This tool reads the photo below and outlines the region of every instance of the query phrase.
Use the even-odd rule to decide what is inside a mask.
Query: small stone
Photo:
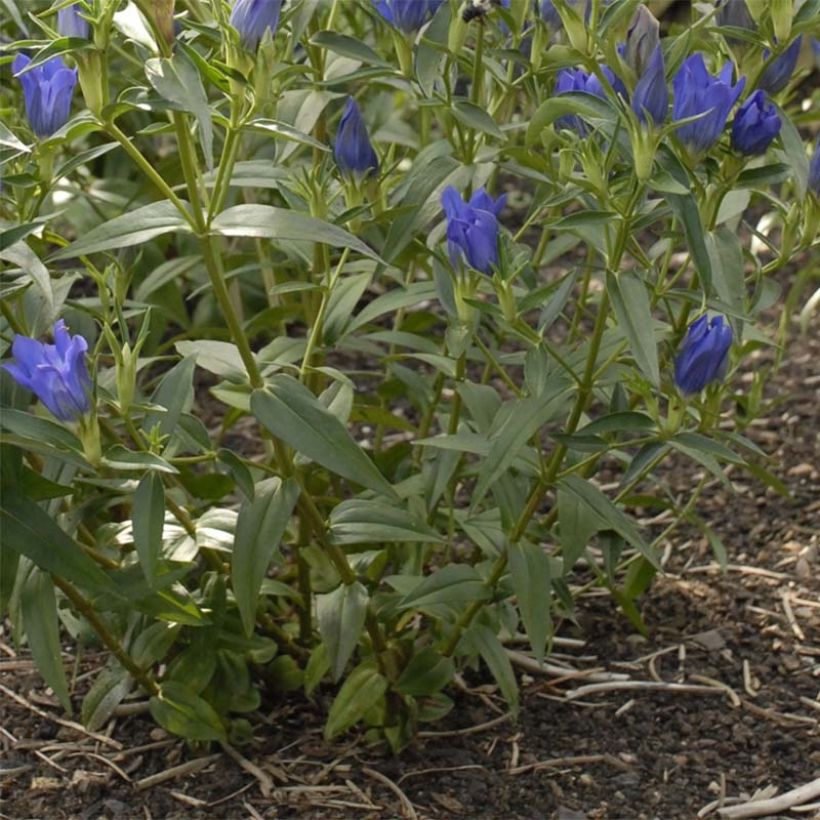
[[[717,651],[723,649],[726,645],[725,641],[718,629],[713,629],[692,636],[691,640],[707,650],[708,651]]]
[[[815,466],[808,462],[804,462],[793,467],[788,470],[787,475],[795,477],[810,477],[815,470]]]

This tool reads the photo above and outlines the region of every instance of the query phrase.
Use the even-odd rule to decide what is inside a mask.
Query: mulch
[[[726,472],[734,490],[710,483],[697,509],[726,544],[729,566],[721,570],[699,530],[682,528],[669,539],[664,555],[664,572],[639,603],[649,637],[639,636],[606,594],[592,590],[577,602],[576,623],[564,622],[548,665],[540,669],[529,656],[526,642],[509,646],[523,691],[520,714],[511,718],[495,686],[480,672],[467,671],[452,690],[457,707],[397,758],[354,731],[334,745],[322,741],[322,723],[333,693],[323,690],[312,703],[298,696],[266,696],[264,709],[254,716],[254,742],[245,748],[193,748],[155,726],[142,703],[127,703],[97,737],[67,719],[37,675],[30,658],[10,647],[7,626],[0,635],[0,816],[10,818],[389,818],[557,818],[561,819],[738,817],[745,816],[820,817],[820,790],[794,803],[788,791],[813,783],[820,788],[820,425],[820,341],[816,333],[792,340],[783,366],[766,387],[770,411],[746,431],[773,458],[770,467],[789,488],[791,502],[734,469]],[[700,477],[699,467],[682,462],[668,467],[672,488],[683,497]],[[83,655],[75,681],[78,700],[104,656]],[[785,805],[765,815],[743,813],[742,804],[781,795]],[[745,371],[749,375],[772,359],[769,350],[751,356]],[[654,533],[665,523],[649,519],[642,523]],[[76,660],[67,648],[63,659],[71,670]]]

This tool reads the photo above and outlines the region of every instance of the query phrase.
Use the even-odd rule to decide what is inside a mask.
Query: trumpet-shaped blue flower
[[[676,120],[701,115],[698,120],[678,127],[677,132],[682,142],[695,152],[705,152],[718,140],[725,126],[729,114],[745,86],[745,76],[732,86],[733,64],[727,61],[717,76],[711,75],[706,68],[702,53],[696,53],[686,59],[673,79],[674,102],[673,115]]]
[[[813,191],[816,196],[820,198],[820,139],[819,137],[816,146],[809,164],[808,185],[809,190]]]
[[[57,30],[62,36],[89,39],[90,33],[90,24],[80,14],[80,9],[77,3],[60,9],[57,14]]]
[[[250,51],[255,51],[267,30],[274,34],[278,25],[283,0],[235,0],[232,9],[229,20],[230,24],[238,31],[242,45]]]
[[[418,30],[431,18],[442,4],[443,0],[373,0],[376,10],[385,20],[404,32],[409,34]]]
[[[606,91],[596,75],[577,68],[567,68],[559,71],[557,75],[554,94],[558,95],[573,92],[580,92],[606,99]],[[557,128],[568,128],[576,131],[582,136],[586,135],[586,127],[578,115],[566,115],[556,119],[555,124]],[[626,89],[621,80],[606,66],[601,66],[601,71],[617,94],[625,98],[628,96]]]
[[[647,114],[654,123],[659,125],[665,121],[668,108],[668,90],[666,82],[664,60],[660,45],[656,45],[645,72],[641,75],[634,92],[632,102],[632,107],[640,120],[645,123]]]
[[[447,220],[447,231],[448,247],[451,263],[455,266],[459,257],[462,253],[471,267],[485,274],[491,273],[492,267],[498,264],[498,246],[499,226],[498,217],[506,202],[505,194],[495,200],[481,187],[472,196],[469,201],[465,201],[454,187],[450,186],[443,191],[442,202]]]
[[[785,88],[792,76],[797,64],[802,43],[802,35],[799,35],[786,50],[768,64],[756,86],[772,96]],[[764,56],[769,58],[769,52],[765,51]]]
[[[741,153],[749,156],[763,154],[780,131],[782,123],[774,105],[767,100],[765,92],[757,90],[742,104],[734,118],[731,135],[732,146]]]
[[[728,365],[728,355],[733,339],[732,329],[720,314],[710,319],[705,314],[691,324],[675,361],[675,383],[683,394],[688,395],[698,393],[711,383],[724,378]]]
[[[73,92],[77,81],[77,71],[68,68],[60,57],[55,57],[25,73],[20,73],[32,62],[29,57],[21,53],[16,56],[12,65],[12,71],[19,79],[23,88],[27,117],[34,133],[39,137],[48,137],[61,128],[69,118]]]
[[[371,173],[377,173],[379,165],[378,159],[370,141],[364,120],[354,99],[348,98],[338,129],[334,146],[334,157],[337,165],[342,172],[346,174],[362,176]]]
[[[4,369],[22,386],[34,392],[51,413],[62,421],[74,421],[89,412],[91,381],[84,358],[89,345],[81,335],[70,336],[62,319],[54,325],[54,344],[47,344],[26,336],[16,335],[13,340],[12,351],[15,361],[3,365]]]

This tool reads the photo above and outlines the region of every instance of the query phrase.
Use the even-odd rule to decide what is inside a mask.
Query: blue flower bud
[[[74,4],[60,9],[57,14],[57,29],[60,34],[65,37],[72,37],[84,39],[89,39],[90,35],[90,26],[87,20],[80,15],[80,10],[78,4]]]
[[[717,315],[711,320],[704,314],[690,326],[675,362],[675,383],[683,394],[688,395],[698,393],[711,383],[724,378],[728,366],[728,354],[732,343],[733,335],[731,328],[721,315]]]
[[[735,116],[732,128],[731,136],[732,146],[741,153],[749,156],[763,154],[780,131],[782,123],[774,105],[766,99],[765,91],[757,90],[742,105]]]
[[[346,174],[363,176],[369,173],[377,173],[379,165],[378,159],[369,139],[366,126],[354,99],[349,97],[339,125],[334,146],[334,157],[337,165],[342,172]]]
[[[678,127],[677,132],[682,142],[695,152],[706,152],[718,140],[725,126],[729,114],[745,86],[745,76],[732,86],[733,65],[730,61],[724,65],[719,75],[713,76],[707,71],[702,53],[696,53],[686,59],[673,79],[674,100],[673,115],[676,120],[701,115],[698,120]]]
[[[385,20],[407,34],[418,31],[435,13],[444,0],[373,0],[376,10]]]
[[[12,344],[12,351],[15,361],[2,366],[21,386],[33,391],[54,416],[63,421],[74,421],[89,412],[91,381],[84,358],[89,345],[81,335],[70,336],[62,319],[54,325],[54,345],[46,344],[25,336],[15,335]]]
[[[816,146],[809,164],[808,185],[809,190],[813,191],[816,196],[820,197],[820,139],[819,137]]]
[[[443,193],[442,202],[447,220],[447,230],[448,248],[451,262],[455,267],[459,257],[462,253],[471,267],[485,274],[490,274],[493,266],[498,264],[498,244],[499,228],[498,217],[506,202],[506,196],[502,195],[496,201],[482,188],[478,189],[466,203],[454,187],[448,186]]]
[[[632,107],[640,120],[645,123],[647,114],[656,125],[660,125],[666,119],[668,107],[668,91],[666,82],[664,58],[659,43],[655,48],[644,73],[640,77],[633,94]]]
[[[68,68],[60,57],[55,57],[25,73],[20,74],[32,60],[21,52],[15,58],[12,65],[13,74],[18,77],[23,88],[27,116],[32,129],[37,136],[42,138],[50,136],[62,127],[69,118],[73,93],[77,80],[77,71]]]
[[[278,25],[283,0],[235,0],[228,22],[239,32],[241,44],[249,51],[255,51],[267,30],[274,34]]]
[[[636,11],[627,34],[624,50],[622,55],[627,65],[631,67],[640,79],[649,68],[653,57],[660,44],[659,33],[659,23],[646,6],[640,5]]]
[[[586,93],[606,100],[606,91],[596,75],[577,68],[568,68],[558,71],[554,94],[559,95],[572,92]],[[579,116],[573,115],[566,115],[556,119],[555,124],[557,128],[566,128],[577,131],[581,136],[586,136],[586,127]],[[601,71],[617,94],[625,98],[628,96],[626,89],[622,81],[606,66],[601,66]]]
[[[785,88],[792,76],[797,64],[802,43],[802,35],[799,35],[786,50],[768,64],[757,83],[757,87],[772,95]],[[768,59],[769,51],[764,51],[764,57]]]
[[[750,13],[745,0],[724,0],[720,3],[716,18],[716,23],[720,26],[729,26],[750,31],[754,31],[757,28],[755,22]]]

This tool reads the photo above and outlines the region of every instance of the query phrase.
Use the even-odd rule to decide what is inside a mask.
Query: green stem
[[[190,210],[184,201],[180,199],[168,184],[145,157],[132,143],[126,134],[113,122],[109,122],[105,124],[107,131],[123,148],[128,155],[146,176],[168,200],[172,202],[193,229],[197,231],[197,223],[193,217]]]
[[[592,395],[597,361],[609,313],[609,294],[604,290],[598,311],[580,387],[565,430],[566,435],[574,433]],[[554,451],[547,468],[546,475],[537,481],[531,492],[524,510],[510,535],[509,545],[517,544],[525,533],[530,521],[537,511],[545,492],[553,485],[568,447],[560,443]],[[609,261],[611,271],[617,271],[628,239],[632,214],[642,189],[641,185],[637,183],[629,199],[617,240]],[[451,656],[457,647],[463,633],[483,606],[482,601],[476,600],[469,604],[456,622],[443,651],[444,656]],[[497,557],[484,584],[488,588],[492,589],[502,576],[508,562],[508,550],[504,549]],[[557,517],[557,508],[553,508],[549,515],[550,527]]]
[[[111,633],[105,624],[99,617],[92,604],[77,590],[69,583],[58,576],[52,576],[54,584],[62,591],[75,607],[86,619],[108,649],[132,677],[152,696],[159,694],[159,688],[150,673],[140,668],[119,642]]]

